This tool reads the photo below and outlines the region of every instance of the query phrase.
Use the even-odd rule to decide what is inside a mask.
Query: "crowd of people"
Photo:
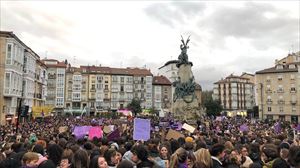
[[[165,119],[171,126],[163,126],[159,124],[162,119],[156,118],[151,118],[151,126],[160,129],[151,129],[151,137],[148,141],[133,140],[133,121],[124,119],[102,119],[87,117],[63,117],[57,116],[55,117],[46,118],[41,121],[31,121],[20,123],[18,128],[13,125],[6,125],[0,126],[0,147],[1,151],[0,156],[0,168],[111,168],[220,168],[224,167],[231,168],[300,168],[300,151],[299,136],[297,133],[296,124],[288,122],[280,122],[280,130],[274,129],[274,122],[269,122],[243,119],[241,118],[223,118],[221,121],[214,118],[203,117],[191,123],[197,128],[192,132],[181,129],[177,130],[185,137],[166,139],[167,129],[172,129],[171,125],[177,122],[173,119]],[[102,137],[90,139],[86,136],[78,138],[73,134],[74,127],[84,125],[101,126],[102,128],[106,125],[114,125],[116,129],[120,130],[119,138],[112,140],[108,138],[108,134],[104,133]],[[62,132],[58,129],[65,125],[68,129]],[[240,125],[246,125],[248,130],[241,130]],[[126,123],[127,127],[121,129],[122,123]],[[182,123],[188,123],[191,121],[182,121]]]

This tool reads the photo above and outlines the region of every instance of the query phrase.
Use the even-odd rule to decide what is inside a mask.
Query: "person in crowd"
[[[118,161],[117,152],[114,148],[111,148],[109,149],[104,153],[104,157],[107,162],[107,163],[109,167],[110,168],[116,168],[117,165],[119,160]]]
[[[69,168],[71,167],[71,163],[73,158],[73,151],[70,149],[65,149],[63,152],[60,164],[60,168]]]
[[[90,163],[90,164],[89,168],[108,168],[108,165],[104,157],[97,155],[93,157]]]
[[[291,146],[289,150],[288,162],[291,166],[293,168],[300,168],[300,146],[293,145],[295,146]]]
[[[39,158],[39,159],[37,163],[37,165],[38,165],[43,162],[43,161],[48,160],[47,157],[44,156],[45,154],[43,146],[39,144],[35,144],[37,145],[34,145],[32,152],[34,152],[38,154]]]
[[[53,144],[49,145],[47,149],[48,159],[52,161],[53,162],[55,166],[59,166],[60,164],[61,158],[63,153],[63,149],[58,145],[56,144]]]
[[[74,153],[72,161],[73,161],[72,166],[72,168],[89,168],[89,157],[87,151],[83,149],[80,149],[78,150]]]
[[[134,168],[134,164],[131,162],[127,160],[123,160],[119,163],[121,164],[118,164],[117,168]]]
[[[170,160],[170,167],[184,168],[188,168],[187,160],[188,158],[188,154],[186,150],[183,148],[182,147],[178,148],[175,152],[175,153],[172,154]]]
[[[39,158],[38,154],[34,152],[28,152],[26,153],[25,153],[22,159],[23,166],[21,167],[24,168],[37,168],[38,166],[37,161],[38,163]]]
[[[149,160],[148,157],[149,157],[149,153],[145,146],[141,144],[134,146],[132,150],[133,155],[132,156],[132,160],[136,165],[137,168],[141,168],[148,167],[152,168],[156,167],[155,163],[154,162]]]
[[[212,168],[222,168],[223,166],[222,160],[224,159],[225,155],[225,146],[221,144],[215,144],[211,147],[210,152],[213,163]]]
[[[195,156],[196,160],[194,166],[192,167],[196,168],[201,166],[201,168],[203,167],[204,168],[211,168],[212,166],[212,161],[211,156],[208,149],[202,148],[201,148],[195,152]]]
[[[262,161],[264,162],[264,166],[262,167],[267,168],[272,168],[272,165],[274,161],[279,155],[278,156],[278,151],[275,145],[273,144],[267,144],[265,145],[264,145],[262,149],[262,153],[261,158],[262,156]]]

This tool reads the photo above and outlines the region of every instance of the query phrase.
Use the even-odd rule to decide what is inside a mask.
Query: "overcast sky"
[[[54,58],[60,60],[67,59],[73,65],[98,65],[114,67],[145,67],[150,68],[153,74],[157,76],[158,68],[171,59],[177,59],[180,52],[180,35],[186,37],[191,35],[188,53],[189,59],[194,65],[192,69],[196,80],[204,90],[212,89],[213,83],[233,73],[240,76],[242,72],[252,73],[273,66],[275,59],[279,59],[294,51],[299,51],[300,27],[300,1],[293,1],[215,1],[211,2],[203,1],[117,1],[86,1],[52,1],[1,1],[0,30],[12,31],[24,42],[43,58]]]

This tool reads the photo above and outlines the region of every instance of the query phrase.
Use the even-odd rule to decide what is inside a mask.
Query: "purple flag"
[[[115,130],[108,135],[107,138],[109,141],[114,141],[119,139],[120,138],[120,134],[119,129],[117,129]]]
[[[276,134],[279,134],[281,131],[281,126],[279,122],[276,122],[274,125],[274,129]]]
[[[247,125],[245,124],[244,124],[240,126],[240,131],[244,132],[245,130],[246,132],[249,131],[249,129]]]
[[[300,131],[300,123],[299,123],[296,128],[297,131]]]
[[[75,126],[73,133],[75,135],[76,139],[78,139],[82,138],[87,135],[89,134],[89,129],[90,131],[91,126]]]
[[[149,119],[145,119],[135,118],[134,120],[134,124],[133,139],[136,140],[141,140],[148,141],[146,140],[150,139],[150,129],[151,129],[150,125],[150,121]]]

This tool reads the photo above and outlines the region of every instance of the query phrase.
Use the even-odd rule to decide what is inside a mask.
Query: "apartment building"
[[[37,62],[39,60],[39,56],[32,51],[31,49],[27,48],[25,50],[24,60],[23,77],[23,102],[22,104],[28,107],[28,112],[31,113],[32,111],[32,107],[34,106],[35,90],[36,83],[35,85],[36,72],[36,68]]]
[[[80,68],[72,67],[68,67],[66,70],[66,82],[65,87],[66,85],[65,91],[66,93],[65,106],[67,110],[71,110],[75,112],[81,113],[83,109],[85,109],[88,105],[88,92],[89,94],[88,87],[89,86],[88,81],[89,76],[88,74],[83,72],[84,71]]]
[[[159,75],[163,75],[164,76],[172,83],[176,81],[177,79],[178,81],[178,67],[176,65],[178,62],[178,60],[171,60],[167,62],[162,66],[158,69]],[[171,96],[172,101],[171,103],[173,106],[173,93],[175,92],[175,88],[176,87],[172,86],[172,98]],[[171,110],[172,112],[172,109]]]
[[[24,52],[27,47],[16,35],[11,32],[6,32],[0,31],[1,45],[1,67],[0,65],[1,71],[1,92],[4,94],[1,94],[1,98],[0,102],[1,108],[0,107],[1,124],[4,124],[6,119],[9,120],[13,120],[13,117],[16,117],[17,115],[18,108],[22,100],[22,90],[23,78],[24,56]]]
[[[275,60],[275,66],[273,67],[262,70],[256,72],[255,78],[257,87],[257,101],[259,108],[259,114],[260,118],[274,120],[278,119],[295,122],[299,122],[300,118],[300,106],[299,102],[300,98],[300,94],[298,93],[300,89],[300,75],[299,70],[300,64],[299,60],[300,56],[300,52],[292,53],[280,60]]]
[[[80,66],[83,72],[84,73],[88,74],[88,96],[88,106],[91,114],[95,113],[96,112],[107,111],[110,109],[111,101],[110,103],[111,91],[111,71],[109,67],[96,66],[92,65],[94,66]]]
[[[36,84],[37,72],[39,66],[40,58],[33,50],[26,45],[12,32],[0,31],[0,65],[0,84],[0,124],[10,123],[15,122],[18,116],[19,107],[23,107],[25,113],[20,116],[31,114],[32,108],[35,104],[35,97],[38,93],[36,88]],[[43,67],[43,71],[46,71],[46,67]]]
[[[111,109],[113,110],[122,109],[126,108],[128,104],[132,101],[133,97],[133,76],[130,70],[131,69],[119,68],[111,68]]]
[[[144,109],[150,109],[153,107],[152,102],[152,87],[153,75],[149,69],[133,68],[128,68],[125,70],[129,70],[129,72],[133,77],[133,98],[139,98],[137,99],[141,100],[141,107]]]
[[[47,74],[47,67],[42,61],[38,59],[36,62],[35,80],[35,91],[33,101],[33,106],[38,106],[36,107],[44,106],[45,104],[47,93],[47,79],[48,81]]]
[[[59,113],[63,112],[63,110],[65,102],[65,79],[66,69],[68,65],[67,61],[59,62],[58,60],[52,59],[43,59],[42,62],[48,67],[47,72],[48,79],[47,84],[47,94],[46,103],[44,103],[48,106],[54,106],[54,112],[58,112]]]
[[[154,110],[158,111],[162,109],[164,111],[170,112],[171,108],[172,98],[172,84],[165,76],[159,75],[161,76],[154,76],[152,86],[153,84],[153,106]]]
[[[233,116],[240,115],[244,116],[248,115],[246,113],[247,109],[251,109],[253,108],[255,104],[254,87],[254,83],[252,82],[254,77],[253,75],[245,74],[245,73],[240,76],[236,76],[232,74],[228,76],[224,79],[219,80],[219,81],[214,83],[213,94],[213,99],[219,101],[223,107],[224,111],[226,111],[228,116]]]

